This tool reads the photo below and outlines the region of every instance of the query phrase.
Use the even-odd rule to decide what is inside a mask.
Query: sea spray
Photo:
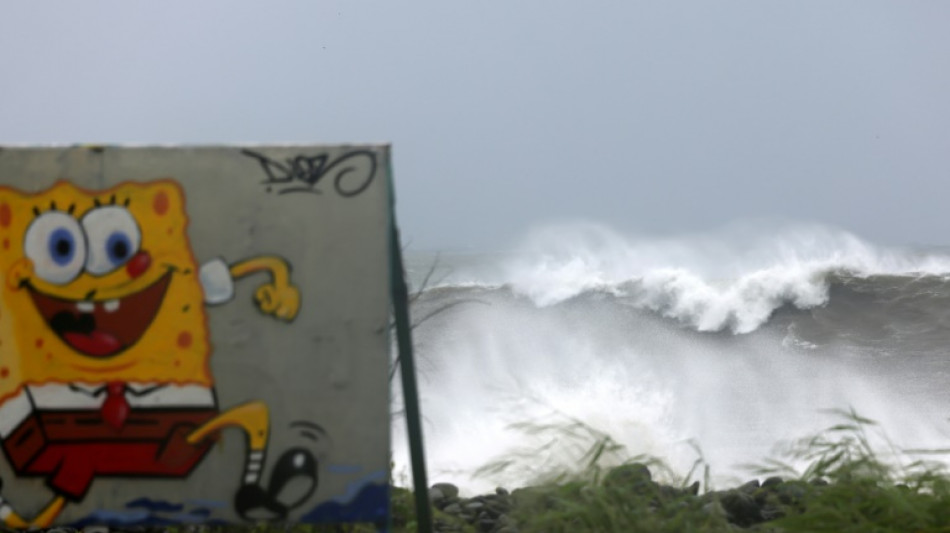
[[[820,409],[854,407],[878,421],[910,447],[947,447],[947,387],[940,377],[950,373],[942,348],[950,343],[944,317],[950,306],[950,258],[938,252],[878,247],[844,231],[815,226],[798,226],[756,231],[743,228],[675,239],[626,238],[608,228],[586,224],[538,229],[516,253],[491,255],[445,254],[435,266],[440,271],[414,305],[414,317],[433,316],[414,330],[418,352],[429,465],[434,479],[451,479],[469,490],[490,489],[492,484],[521,483],[534,471],[577,468],[577,446],[521,431],[523,421],[578,420],[621,443],[630,455],[651,453],[684,470],[696,459],[689,442],[696,442],[715,473],[724,479],[743,475],[738,466],[764,458],[775,443],[821,429]],[[483,466],[508,456],[522,462],[489,478],[474,475]],[[416,282],[426,273],[433,256],[411,256]],[[397,422],[394,443],[397,465],[404,465],[404,446]]]
[[[910,254],[906,251],[874,246],[845,231],[814,225],[798,225],[758,231],[736,226],[710,234],[676,239],[630,239],[600,225],[542,227],[528,236],[516,257],[507,264],[500,284],[509,285],[516,294],[524,295],[540,306],[552,305],[591,290],[631,296],[635,304],[683,322],[701,331],[727,330],[746,334],[764,324],[775,310],[787,304],[806,310],[826,303],[830,274],[845,273],[861,276],[888,274],[897,275],[950,274],[950,256]]]

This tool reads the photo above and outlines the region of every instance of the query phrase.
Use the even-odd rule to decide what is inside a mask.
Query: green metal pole
[[[391,223],[391,238],[390,247],[393,300],[400,369],[408,434],[415,497],[418,531],[428,533],[432,532],[432,521],[428,490],[420,413],[412,346],[408,288],[406,284],[399,237],[394,214]]]

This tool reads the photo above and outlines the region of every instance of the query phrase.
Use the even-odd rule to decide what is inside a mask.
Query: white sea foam
[[[631,298],[636,305],[686,323],[701,331],[729,330],[736,333],[749,333],[765,323],[775,310],[787,303],[803,310],[827,303],[830,273],[845,272],[856,276],[942,274],[950,273],[950,256],[915,253],[906,250],[876,246],[848,232],[817,225],[793,225],[766,230],[734,227],[703,235],[672,239],[628,238],[604,226],[587,223],[542,227],[531,233],[520,246],[520,252],[510,259],[499,279],[490,280],[508,284],[516,293],[530,298],[537,306],[550,306],[589,291],[606,291]]]
[[[651,310],[702,331],[754,332],[782,304],[810,308],[829,300],[829,273],[846,271],[858,276],[950,273],[950,257],[876,246],[844,231],[818,226],[733,228],[703,235],[669,239],[630,237],[592,223],[545,227],[527,236],[518,252],[490,258],[451,256],[443,258],[437,284],[447,288],[430,292],[414,303],[414,316],[423,317],[455,302],[478,300],[478,304],[456,305],[414,328],[431,480],[458,482],[467,493],[490,491],[498,484],[515,487],[531,482],[534,474],[577,469],[588,441],[556,433],[576,420],[615,439],[629,456],[644,453],[662,458],[683,474],[697,457],[686,441],[695,440],[715,473],[729,479],[744,475],[737,465],[762,460],[777,442],[810,434],[838,421],[816,415],[820,409],[855,407],[860,414],[877,420],[900,447],[945,448],[950,432],[945,419],[946,387],[926,358],[908,355],[896,339],[889,345],[892,355],[879,358],[862,343],[845,336],[826,342],[805,336],[793,326],[728,337],[695,333],[646,313],[629,313],[625,305]],[[397,472],[408,472],[404,436],[398,423],[394,440]],[[479,468],[500,461],[509,461],[507,468],[487,474]],[[605,291],[619,298],[575,298],[593,291]],[[425,276],[427,260],[420,260],[414,276]],[[537,430],[550,421],[555,432]]]

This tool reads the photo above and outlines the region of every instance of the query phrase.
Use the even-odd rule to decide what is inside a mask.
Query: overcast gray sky
[[[533,223],[574,218],[601,221],[623,231],[666,234],[694,232],[742,219],[776,217],[832,224],[884,243],[950,244],[950,1],[890,1],[530,1],[177,1],[157,2],[5,2],[0,17],[0,143],[99,142],[393,142],[399,218],[405,235],[417,249],[504,247]]]

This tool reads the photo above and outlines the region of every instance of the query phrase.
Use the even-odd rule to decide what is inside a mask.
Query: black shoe
[[[266,488],[256,484],[246,484],[239,489],[234,499],[236,512],[246,520],[278,521],[286,518],[289,511],[301,504],[314,493],[318,484],[318,462],[309,450],[302,448],[293,448],[284,452],[277,460]]]

